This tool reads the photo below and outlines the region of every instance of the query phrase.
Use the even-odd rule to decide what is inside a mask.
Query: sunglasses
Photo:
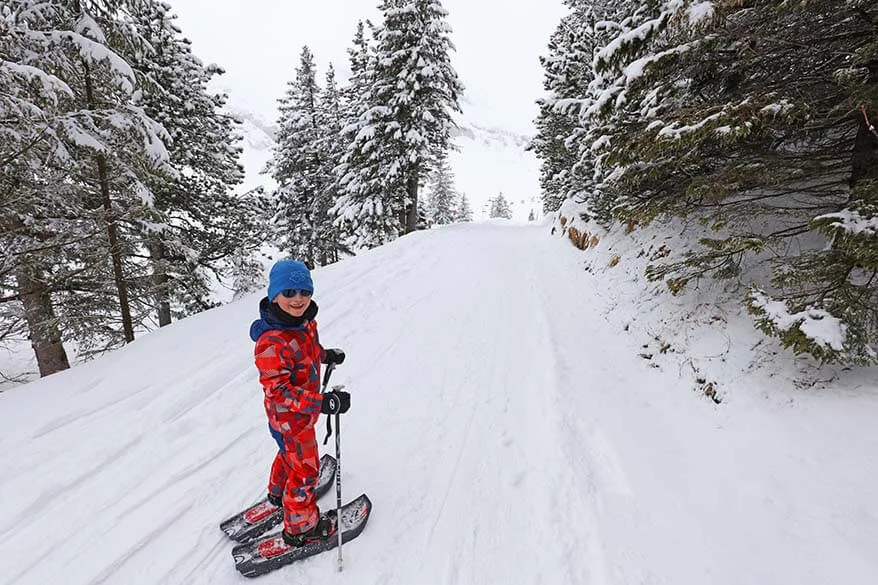
[[[313,295],[313,291],[302,289],[286,289],[282,290],[280,294],[287,298],[293,298],[298,294],[304,297],[309,297]]]

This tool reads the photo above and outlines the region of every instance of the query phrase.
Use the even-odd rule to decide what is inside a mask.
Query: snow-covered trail
[[[608,293],[582,268],[580,252],[539,228],[477,224],[419,233],[315,273],[322,343],[347,349],[348,359],[333,376],[353,393],[352,411],[341,420],[345,500],[366,490],[375,505],[370,523],[361,537],[345,547],[346,572],[335,573],[334,554],[318,557],[259,579],[259,583],[461,584],[558,583],[601,585],[666,584],[864,584],[878,582],[878,502],[868,495],[877,472],[878,435],[847,431],[871,427],[876,412],[874,396],[851,396],[845,405],[818,397],[797,412],[738,403],[718,407],[689,390],[681,374],[648,369],[631,336],[602,317]],[[256,296],[178,323],[95,362],[0,395],[0,584],[224,584],[246,582],[233,570],[230,549],[216,523],[262,495],[274,448],[267,431],[247,331],[258,300]]]

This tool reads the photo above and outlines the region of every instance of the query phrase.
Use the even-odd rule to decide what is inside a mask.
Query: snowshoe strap
[[[324,440],[323,444],[326,445],[329,439],[333,434],[332,423],[332,415],[326,415],[326,423],[327,433]]]
[[[327,368],[325,373],[323,382],[322,393],[325,393],[328,386],[329,380],[333,370],[335,366],[335,363],[330,363]],[[332,428],[331,417],[330,415],[327,415],[327,433],[325,438],[323,444],[326,445],[333,432]]]

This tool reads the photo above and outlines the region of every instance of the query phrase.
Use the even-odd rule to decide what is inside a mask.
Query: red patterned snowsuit
[[[312,320],[293,330],[271,329],[261,334],[256,341],[255,360],[265,395],[264,404],[272,435],[278,443],[279,451],[272,466],[268,492],[283,496],[284,528],[290,534],[305,532],[317,523],[318,513],[314,491],[317,483],[319,467],[319,456],[314,426],[321,412],[320,375],[323,350],[319,342],[316,322]]]

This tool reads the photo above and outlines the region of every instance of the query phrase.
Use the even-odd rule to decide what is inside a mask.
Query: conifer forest
[[[379,0],[380,22],[362,21],[352,33],[344,75],[305,45],[290,61],[285,94],[278,96],[276,147],[264,172],[276,187],[244,191],[240,122],[226,107],[228,96],[209,89],[223,69],[200,61],[168,4],[155,0],[1,0],[0,5],[0,340],[29,339],[42,376],[71,367],[70,347],[80,360],[129,343],[138,335],[218,305],[217,286],[243,296],[262,278],[266,243],[317,268],[423,228],[474,219],[469,199],[457,191],[449,158],[465,88],[453,66],[454,45],[446,11],[439,0]],[[713,281],[727,282],[760,331],[819,361],[858,365],[878,362],[878,5],[871,0],[563,0],[567,10],[539,59],[545,76],[530,152],[539,159],[543,211],[601,229],[622,229],[633,238],[645,226],[684,235],[686,245],[654,260],[642,278],[664,283],[670,295]],[[509,218],[508,205],[501,192],[492,199],[490,217]],[[827,341],[826,329],[840,332],[841,341]]]
[[[260,248],[267,242],[314,267],[337,261],[343,255],[376,246],[433,222],[427,211],[435,208],[436,224],[471,218],[467,201],[453,189],[453,175],[445,161],[462,86],[450,62],[451,42],[444,7],[432,0],[383,0],[381,25],[362,22],[352,34],[348,81],[339,84],[332,63],[320,72],[310,48],[304,46],[279,106],[275,152],[266,170],[278,188],[241,193],[240,122],[223,108],[228,96],[209,91],[208,83],[224,71],[197,58],[166,3],[152,0],[6,0],[0,3],[0,328],[0,339],[30,338],[42,376],[70,367],[65,345],[74,343],[81,358],[132,342],[137,334],[217,305],[211,290],[223,285],[242,295],[261,280]],[[435,186],[431,198],[420,192],[429,181]]]
[[[565,200],[579,203],[583,218],[606,226],[621,222],[631,233],[648,224],[687,235],[689,245],[650,264],[645,277],[666,283],[671,294],[716,278],[727,282],[752,314],[756,326],[795,352],[809,354],[821,361],[849,364],[875,363],[878,340],[878,117],[878,4],[872,0],[639,1],[565,0],[570,13],[559,23],[542,60],[546,80],[533,148],[542,162],[541,183],[545,211],[556,211]],[[827,342],[826,329],[840,334]]]

